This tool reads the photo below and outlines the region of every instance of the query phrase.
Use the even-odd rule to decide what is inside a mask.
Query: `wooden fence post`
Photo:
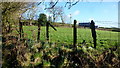
[[[20,38],[23,38],[24,37],[23,26],[23,22],[20,21],[20,18],[19,21],[19,30]]]
[[[91,20],[90,26],[92,34],[94,44],[94,48],[96,48],[96,33],[95,28],[95,24],[93,20]]]
[[[47,21],[46,24],[46,36],[48,42],[49,40],[49,21]]]
[[[73,49],[76,50],[77,37],[77,29],[76,24],[77,22],[78,21],[74,20],[73,33],[73,39],[74,37],[73,42]]]

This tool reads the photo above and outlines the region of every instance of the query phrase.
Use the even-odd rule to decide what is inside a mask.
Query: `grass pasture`
[[[54,31],[50,26],[49,30],[50,42],[62,43],[71,44],[73,43],[73,28],[61,27],[56,27],[57,31]],[[106,31],[100,30],[96,30],[97,36],[97,45],[100,46],[112,46],[116,45],[116,44],[118,41],[118,32]],[[91,30],[87,28],[83,29],[85,28],[78,28],[77,31],[77,43],[79,44],[83,42],[84,39],[86,43],[90,45],[93,45],[91,33]],[[37,39],[37,26],[24,26],[24,29],[25,37],[30,39],[35,40]],[[45,41],[46,37],[44,36],[46,36],[45,31],[46,31],[45,27],[41,27],[41,32],[40,39],[43,41]]]
[[[36,42],[37,36],[37,26],[25,26],[23,27],[24,33],[25,41],[21,39],[21,41],[19,41],[19,34],[15,31],[14,31],[11,33],[14,39],[8,40],[10,38],[5,38],[6,41],[7,39],[7,42],[3,44],[3,53],[4,57],[3,58],[5,62],[3,64],[3,68],[10,67],[11,65],[11,64],[7,64],[11,62],[13,66],[15,64],[17,65],[19,66],[18,67],[23,66],[22,68],[26,68],[25,66],[27,66],[27,68],[35,67],[40,67],[46,68],[46,65],[48,68],[52,68],[50,66],[54,65],[55,67],[56,68],[60,67],[61,66],[68,68],[72,67],[75,68],[80,68],[79,66],[84,66],[85,68],[89,66],[89,67],[93,66],[94,67],[99,67],[108,66],[107,68],[118,66],[119,66],[120,48],[113,47],[117,45],[118,46],[117,41],[118,43],[118,32],[106,31],[100,30],[96,30],[97,34],[97,47],[96,49],[92,48],[93,44],[93,40],[91,36],[91,30],[87,28],[78,28],[77,31],[77,50],[74,52],[72,48],[73,40],[73,28],[67,27],[56,27],[57,31],[54,31],[50,26],[49,30],[50,42],[46,42],[46,27],[41,27],[40,43]],[[8,57],[9,53],[14,59],[10,58],[6,59],[6,57]],[[16,56],[13,54],[17,55],[17,59],[16,60]],[[13,61],[17,61],[16,62],[13,62]],[[17,62],[19,63],[17,64],[16,63]],[[78,67],[77,65],[75,64],[78,64]],[[27,60],[22,60],[25,59]],[[18,64],[22,64],[20,65],[19,65]],[[84,40],[84,44],[83,42]],[[16,40],[18,41],[15,41]],[[59,61],[61,62],[58,62]],[[78,62],[79,61],[81,62]],[[82,65],[81,64],[82,62]]]

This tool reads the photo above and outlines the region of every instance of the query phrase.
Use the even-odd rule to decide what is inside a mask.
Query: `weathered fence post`
[[[93,20],[91,20],[90,26],[92,34],[94,44],[94,48],[96,48],[96,33],[95,28],[95,24]]]
[[[50,21],[49,21],[47,22],[46,23],[46,37],[48,42],[49,40],[49,26],[51,26],[56,32],[57,30],[54,26],[50,24]]]
[[[51,17],[49,15],[49,19],[46,23],[46,38],[48,42],[49,40],[49,25],[51,27],[56,31],[58,30],[50,23],[51,21]]]
[[[76,24],[77,22],[78,21],[74,20],[73,33],[73,39],[74,37],[73,42],[73,49],[76,50],[77,37],[77,29]]]
[[[48,42],[49,40],[49,21],[47,21],[46,24],[46,36]]]
[[[20,38],[24,37],[23,28],[23,22],[20,21],[20,18],[19,20],[19,30]]]

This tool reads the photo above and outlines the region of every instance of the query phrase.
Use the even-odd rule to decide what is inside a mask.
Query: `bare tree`
[[[56,7],[54,7],[50,9],[47,9],[50,14],[52,14],[52,17],[53,21],[51,22],[55,22],[57,13],[57,11]],[[51,5],[51,4],[50,3],[50,5]]]
[[[39,7],[34,7],[32,8],[25,13],[27,13],[27,17],[29,21],[29,24],[32,25],[34,18],[37,14],[37,10],[41,10],[37,8]]]
[[[65,23],[64,18],[64,14],[63,7],[58,7],[58,15],[59,15],[62,22],[63,23]]]
[[[63,7],[59,6],[55,6],[55,7],[51,9],[47,9],[47,10],[52,16],[52,20],[53,18],[52,22],[54,22],[59,19],[61,19],[64,24],[63,16],[64,12],[63,11]]]

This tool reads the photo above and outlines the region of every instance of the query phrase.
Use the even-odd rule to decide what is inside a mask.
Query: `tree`
[[[47,21],[47,16],[46,15],[42,13],[42,14],[39,15],[38,22],[38,35],[37,39],[38,43],[40,39],[40,32],[41,24],[48,22]]]
[[[55,21],[57,17],[56,18],[57,14],[57,10],[56,7],[54,7],[50,9],[47,9],[50,14],[52,14],[52,20],[53,18],[52,22],[56,22]]]
[[[35,3],[31,3],[17,2],[2,2],[0,3],[0,7],[2,10],[2,29],[3,27],[2,32],[3,36],[6,35],[6,34],[11,32],[12,30],[12,25],[16,25],[15,24],[17,25],[19,21],[19,18],[22,14],[23,13],[27,11],[30,7],[30,6],[34,4]]]
[[[32,25],[33,21],[35,17],[38,13],[37,14],[37,10],[41,10],[37,7],[33,7],[33,8],[29,10],[25,13],[23,14],[26,15],[27,15],[27,19],[28,19],[30,25]]]
[[[51,14],[52,14],[52,17],[53,21],[51,22],[55,22],[56,20],[56,18],[57,20],[60,14],[61,16],[62,12],[60,12],[63,7],[61,8],[60,6],[56,6],[56,4],[57,4],[59,0],[55,1],[57,2],[52,2],[52,0],[49,4],[49,7],[47,8],[48,7],[44,8],[48,10],[47,11]]]
[[[62,22],[63,23],[65,23],[64,18],[64,14],[63,7],[58,7],[58,15],[59,15]]]
[[[19,22],[20,17],[19,19],[20,15],[22,20],[23,16],[22,16],[24,13],[32,8],[33,12],[34,13],[30,12],[32,13],[28,16],[30,16],[30,20],[33,19],[35,11],[34,12],[34,7],[35,7],[41,4],[41,3],[45,3],[43,2],[38,3],[30,2],[1,2],[0,5],[1,11],[2,9],[1,15],[2,13],[2,20],[1,18],[2,22],[2,29],[3,27],[2,32],[3,36],[4,36],[9,33],[12,32],[13,28],[13,25],[19,34],[20,32],[21,31],[17,30],[18,25],[20,21]],[[49,2],[50,6],[49,8],[46,9],[51,9],[55,7],[59,0],[55,1],[57,2]],[[50,11],[53,13],[53,17],[54,21],[56,20],[57,16],[56,12],[57,14],[56,9],[53,9],[53,11]]]
[[[54,22],[59,19],[61,19],[62,23],[64,23],[63,14],[64,14],[63,7],[61,6],[56,6],[50,9],[47,9],[50,14],[52,15],[52,20],[53,18],[52,22]]]

